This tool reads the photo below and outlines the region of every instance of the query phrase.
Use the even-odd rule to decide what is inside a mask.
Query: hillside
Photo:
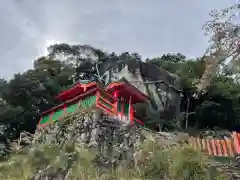
[[[203,75],[204,63],[200,60],[190,60],[179,54],[170,54],[143,62],[134,54],[125,53],[118,55],[109,55],[102,53],[99,59],[100,78],[98,75],[95,61],[74,59],[81,62],[78,68],[67,60],[59,60],[52,56],[43,57],[36,60],[34,64],[34,68],[15,76],[9,81],[1,81],[0,95],[1,99],[0,109],[1,131],[0,135],[1,171],[3,179],[26,179],[33,178],[39,180],[45,176],[50,176],[68,179],[120,179],[171,179],[175,180],[194,179],[214,179],[216,168],[209,168],[213,160],[185,145],[181,146],[183,140],[187,135],[183,133],[173,133],[178,131],[198,133],[208,129],[215,130],[219,129],[223,132],[237,128],[239,124],[239,84],[231,78],[220,74],[214,78],[213,82],[208,88],[208,93],[195,98],[195,83]],[[76,114],[71,114],[58,122],[43,129],[36,129],[40,117],[40,113],[59,103],[53,97],[60,92],[66,89],[77,81],[82,80],[91,80],[97,77],[107,83],[117,78],[125,77],[137,88],[151,97],[148,112],[146,106],[138,107],[138,116],[148,124],[156,132],[121,125],[111,117],[103,116],[97,120],[92,117],[92,108],[87,112],[80,112]],[[25,131],[34,135],[34,142],[22,142],[22,145],[30,145],[21,149],[18,143],[13,143]],[[66,45],[55,45],[59,48]]]
[[[47,178],[52,180],[89,179],[155,179],[169,179],[173,180],[188,179],[218,179],[221,175],[215,170],[209,171],[208,165],[211,160],[207,160],[202,154],[186,146],[181,146],[180,140],[170,133],[157,134],[135,127],[125,126],[114,119],[103,115],[98,111],[89,111],[71,115],[62,120],[37,131],[33,139],[32,143],[27,146],[24,141],[28,137],[23,138],[21,144],[26,146],[14,151],[7,161],[1,163],[0,169],[0,177],[5,180],[24,179],[42,180]]]
[[[119,180],[206,180],[239,179],[240,159],[240,97],[240,26],[239,22],[240,6],[238,2],[220,10],[212,9],[209,13],[209,17],[202,27],[208,41],[195,34],[199,29],[198,21],[203,18],[196,18],[191,22],[179,16],[194,12],[204,12],[204,6],[195,5],[191,8],[183,3],[183,12],[173,10],[172,6],[163,6],[167,11],[160,11],[151,6],[141,9],[138,3],[117,4],[117,7],[96,5],[96,10],[90,2],[90,12],[82,11],[71,3],[71,9],[69,14],[67,4],[47,2],[43,5],[23,6],[23,1],[13,3],[2,12],[10,12],[2,20],[5,33],[0,33],[8,42],[0,47],[2,63],[2,74],[10,73],[15,75],[6,79],[0,77],[0,179],[7,180]],[[41,58],[29,59],[39,53],[42,46],[60,39],[77,41],[101,45],[97,48],[90,45],[60,43],[49,45]],[[143,57],[136,52],[119,52],[120,48],[126,50],[135,49],[142,53]],[[104,46],[117,51],[115,52],[103,51]],[[177,49],[187,53],[189,57],[175,51]],[[14,70],[25,69],[22,73],[10,72]],[[192,56],[198,52],[204,53],[198,56]],[[205,53],[201,48],[204,41]],[[93,23],[96,29],[88,25]],[[184,12],[184,7],[191,11]],[[56,11],[53,19],[51,13]],[[105,16],[110,9],[109,17]],[[172,53],[159,54],[167,51]],[[127,124],[119,120],[126,120]],[[191,30],[192,25],[197,27]],[[26,63],[25,59],[33,64]],[[74,12],[75,8],[80,14]],[[30,39],[24,38],[26,34]],[[165,19],[170,16],[170,21]],[[180,37],[180,31],[184,38]],[[168,15],[163,17],[162,13]]]

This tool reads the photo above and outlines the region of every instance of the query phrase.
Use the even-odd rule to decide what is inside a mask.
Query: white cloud
[[[1,72],[0,76],[7,77],[11,76],[15,72],[19,72],[32,67],[32,61],[36,58],[46,53],[46,46],[52,42],[61,42],[85,44],[89,44],[109,51],[124,52],[122,51],[138,52],[144,57],[157,56],[167,52],[180,52],[192,57],[200,56],[203,52],[206,46],[206,40],[201,31],[201,26],[208,18],[208,11],[213,8],[225,7],[230,4],[235,2],[235,0],[210,0],[195,1],[187,0],[182,1],[170,0],[164,0],[160,1],[152,0],[133,0],[129,1],[125,0],[100,0],[90,0],[86,1],[82,0],[17,0],[9,0],[1,3],[0,10],[0,45],[1,61],[4,62],[4,68],[0,67]]]

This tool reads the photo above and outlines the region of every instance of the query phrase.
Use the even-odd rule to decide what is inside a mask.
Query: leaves
[[[83,79],[89,80],[94,79],[97,72],[96,63],[100,63],[106,67],[98,66],[100,75],[106,73],[106,68],[110,68],[115,63],[133,62],[142,61],[141,56],[137,53],[132,53],[125,52],[118,55],[114,53],[109,54],[95,48],[88,46],[60,44],[49,47],[49,55],[45,57],[41,57],[34,61],[34,68],[27,71],[21,74],[15,74],[13,78],[9,81],[5,81],[4,79],[0,79],[0,123],[10,127],[8,130],[12,137],[16,137],[22,130],[30,131],[34,131],[41,112],[48,109],[58,103],[54,101],[54,96],[62,90],[72,85],[76,80]],[[192,96],[197,91],[196,86],[204,73],[206,66],[205,62],[201,59],[189,59],[181,53],[165,54],[160,57],[149,59],[146,62],[160,67],[176,75],[180,78],[181,84],[183,91],[182,103],[180,108],[183,116],[180,118],[165,120],[167,119],[159,119],[160,115],[156,113],[156,116],[150,118],[149,122],[158,122],[162,125],[163,123],[167,127],[179,127],[179,124],[194,126],[200,128],[204,128],[212,126],[218,126],[231,128],[239,122],[235,119],[240,115],[239,111],[240,107],[238,100],[239,98],[239,84],[232,79],[220,73],[213,77],[213,83],[207,89],[207,95],[201,96],[197,102]],[[209,117],[212,119],[218,119],[218,122],[215,121],[210,123]],[[187,117],[189,123],[184,122]],[[209,120],[209,122],[202,119]]]
[[[231,74],[231,72],[239,73],[240,47],[240,26],[239,24],[240,6],[238,4],[219,10],[212,10],[210,13],[210,20],[205,23],[203,27],[204,33],[208,36],[209,40],[209,46],[204,54],[202,58],[205,61],[206,65],[205,71],[202,76],[197,85],[198,95],[205,92],[207,87],[211,84],[211,81],[214,76],[219,73]]]

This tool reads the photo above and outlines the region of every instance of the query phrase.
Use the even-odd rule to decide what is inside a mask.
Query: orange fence
[[[240,154],[240,133],[233,132],[231,138],[219,139],[212,139],[202,138],[190,137],[189,142],[189,143],[193,148],[198,149],[207,154],[213,156],[218,156],[233,157],[237,154]]]

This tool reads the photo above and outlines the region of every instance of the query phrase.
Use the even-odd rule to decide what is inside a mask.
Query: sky
[[[32,68],[34,60],[41,56],[45,55],[47,46],[55,43],[88,44],[109,52],[138,52],[143,58],[160,56],[164,53],[170,53],[179,52],[190,58],[200,57],[203,54],[207,46],[207,39],[202,32],[201,27],[209,18],[208,12],[212,9],[224,8],[237,2],[234,0],[133,0],[6,0],[1,2],[0,7],[0,77],[9,79],[16,73]]]

